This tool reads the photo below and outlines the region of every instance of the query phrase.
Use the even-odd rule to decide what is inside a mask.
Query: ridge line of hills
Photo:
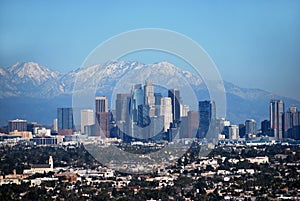
[[[116,86],[118,81],[125,76],[127,72],[136,72],[128,76],[127,80],[129,85],[131,79],[135,79],[136,73],[140,73],[142,77],[153,76],[160,77],[170,84],[181,84],[179,80],[173,79],[175,74],[183,77],[191,86],[199,100],[204,100],[209,99],[209,95],[205,85],[200,77],[193,74],[185,70],[182,70],[167,62],[161,62],[147,65],[137,62],[112,61],[102,65],[97,64],[86,68],[77,69],[64,74],[54,71],[47,67],[34,62],[29,62],[17,63],[7,68],[0,67],[0,84],[1,88],[0,95],[0,125],[6,125],[8,120],[18,118],[26,119],[29,121],[36,121],[48,125],[52,125],[52,121],[56,116],[56,107],[70,107],[72,104],[72,95],[76,78],[79,86],[86,86],[91,80],[96,82],[99,81],[99,77],[103,78],[98,85],[97,91],[101,91],[102,95],[109,94],[112,90],[112,86]],[[227,107],[227,119],[236,124],[242,123],[247,119],[256,119],[259,128],[260,121],[269,118],[269,102],[271,98],[271,93],[260,89],[242,88],[235,85],[229,82],[224,81],[224,86],[226,91]],[[300,107],[300,101],[290,98],[282,96],[276,96],[277,99],[281,99],[285,101],[286,109],[292,104]],[[149,66],[158,70],[155,75]]]

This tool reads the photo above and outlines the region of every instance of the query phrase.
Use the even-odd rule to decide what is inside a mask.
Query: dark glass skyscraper
[[[70,129],[74,129],[73,116],[73,109],[71,108],[58,108],[57,111],[58,127],[59,130]]]
[[[279,139],[281,139],[283,138],[284,128],[283,124],[284,112],[284,102],[281,100],[271,100],[270,103],[270,126],[271,132],[273,136]]]
[[[263,135],[269,135],[270,131],[270,121],[269,120],[265,120],[261,122],[261,130]]]
[[[133,122],[137,122],[138,120],[138,106],[140,105],[144,105],[144,92],[141,84],[137,84],[133,86],[131,93],[131,100],[130,110]]]
[[[115,120],[119,122],[124,122],[129,121],[129,112],[130,106],[129,108],[130,100],[131,95],[129,94],[117,94],[116,105],[116,116]]]
[[[215,127],[214,123],[216,119],[216,110],[214,101],[200,101],[199,104],[199,123],[198,138],[203,138],[207,136],[209,129],[210,128],[211,128],[210,131],[213,132]]]
[[[141,127],[147,127],[150,123],[151,121],[149,116],[149,112],[150,108],[149,105],[139,105],[138,108],[138,118],[137,125]]]
[[[168,97],[172,98],[171,99],[172,109],[173,120],[173,124],[179,123],[180,121],[180,91],[177,89],[170,89],[168,92]]]

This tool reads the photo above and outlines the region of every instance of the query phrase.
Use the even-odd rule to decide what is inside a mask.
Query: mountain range
[[[52,125],[53,118],[56,118],[56,109],[59,107],[72,107],[72,93],[80,93],[80,91],[95,88],[98,95],[106,95],[111,99],[113,90],[118,87],[119,92],[125,92],[130,93],[130,87],[137,82],[143,83],[148,78],[152,79],[154,83],[161,81],[167,86],[185,85],[189,85],[194,92],[198,100],[205,100],[209,99],[209,94],[203,81],[200,76],[177,67],[167,62],[161,62],[153,64],[145,64],[137,62],[111,61],[101,65],[98,64],[84,68],[80,68],[64,74],[53,70],[47,67],[34,62],[29,62],[17,63],[7,68],[0,67],[0,126],[7,125],[7,121],[11,119],[26,119],[29,121],[36,121],[43,124]],[[260,89],[242,88],[235,85],[229,82],[224,81],[224,86],[226,91],[227,107],[227,119],[236,124],[241,123],[250,118],[255,120],[259,123],[263,120],[269,118],[269,102],[271,98],[281,99],[285,101],[286,107],[292,104],[300,107],[300,101],[286,97],[270,95],[271,93]]]

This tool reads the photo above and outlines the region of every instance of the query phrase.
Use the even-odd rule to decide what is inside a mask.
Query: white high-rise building
[[[81,110],[81,133],[84,133],[84,127],[86,126],[90,126],[94,124],[94,111],[90,109],[84,109],[86,110]]]
[[[56,133],[58,130],[58,120],[56,117],[53,121],[53,129]]]
[[[167,131],[170,127],[170,123],[171,123],[173,119],[172,110],[172,101],[170,97],[164,97],[162,98],[161,99],[160,112],[160,116],[163,116],[164,124],[164,131]]]
[[[181,108],[180,115],[182,117],[187,117],[188,115],[189,110],[189,106],[187,105],[180,104],[180,110]]]
[[[229,137],[230,139],[235,140],[239,138],[239,127],[236,125],[231,125],[228,127],[228,131]]]
[[[150,117],[154,117],[155,115],[155,100],[154,91],[154,87],[151,80],[146,80],[144,88],[144,103],[145,105],[149,105],[149,115]]]

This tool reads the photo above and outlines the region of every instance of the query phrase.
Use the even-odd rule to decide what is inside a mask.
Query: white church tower
[[[51,170],[50,171],[54,170],[53,169],[53,160],[52,156],[49,156],[49,166]]]

